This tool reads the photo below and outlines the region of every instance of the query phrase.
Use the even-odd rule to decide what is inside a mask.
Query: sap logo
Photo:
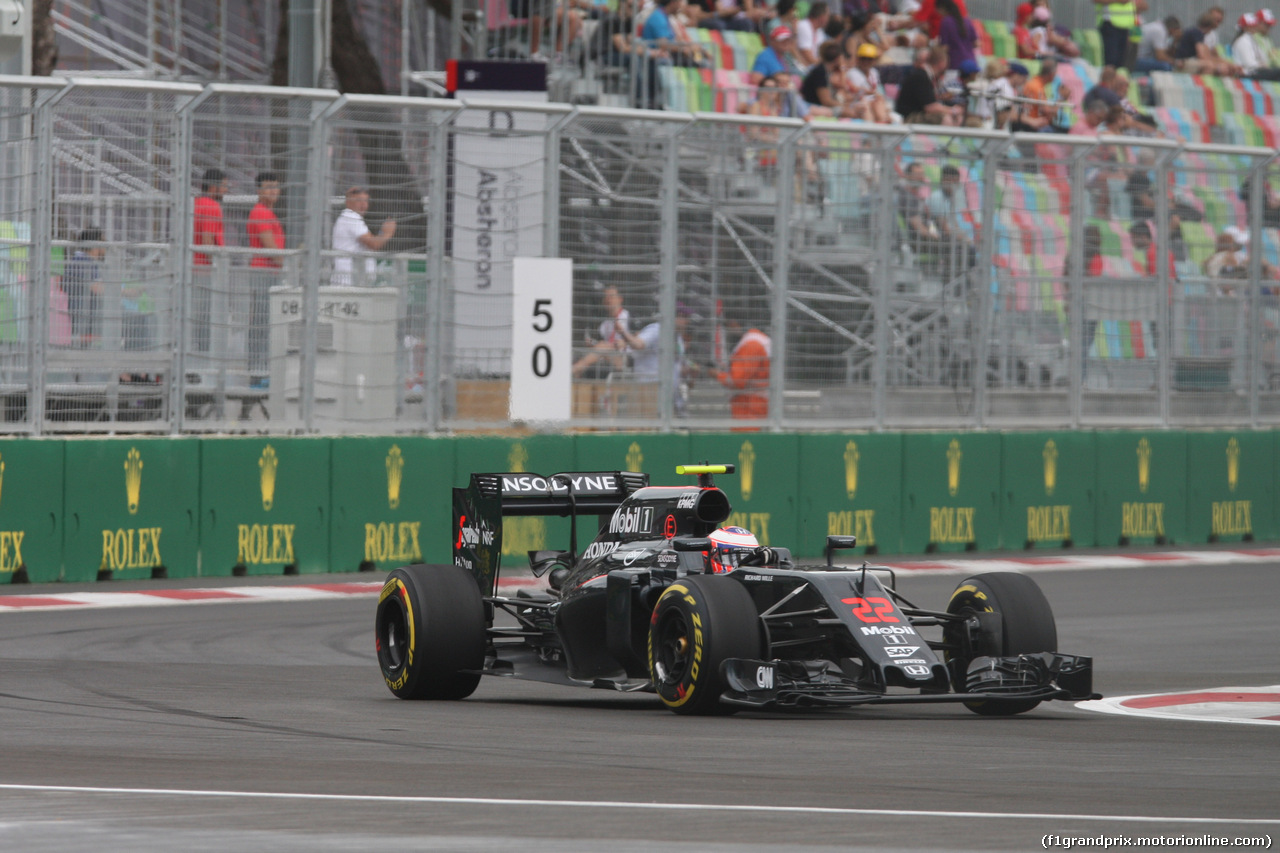
[[[929,666],[919,665],[909,665],[904,667],[904,670],[907,675],[914,676],[926,676],[930,674]]]
[[[467,517],[462,515],[460,519],[459,536],[456,547],[474,547],[479,545],[490,546],[494,544],[494,532],[487,523],[482,521],[476,526],[467,525]]]
[[[594,560],[608,555],[614,551],[618,546],[618,542],[594,542],[583,552],[582,560]]]
[[[862,634],[867,636],[902,635],[915,635],[916,633],[913,628],[906,626],[894,626],[880,627],[861,627]]]
[[[767,666],[759,666],[756,671],[756,684],[759,689],[768,690],[772,690],[774,686],[774,671],[773,667]]]
[[[696,504],[700,493],[696,492],[691,492],[681,495],[677,503],[677,509],[682,510],[693,510]]]
[[[634,507],[619,507],[614,513],[611,519],[609,529],[609,533],[631,534],[651,532],[654,512],[652,507]]]
[[[888,646],[886,650],[890,658],[904,658],[909,657],[915,653],[919,647],[915,646]],[[892,638],[896,640],[900,638]]]

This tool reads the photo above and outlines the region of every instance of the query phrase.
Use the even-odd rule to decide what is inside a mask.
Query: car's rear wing
[[[648,474],[612,471],[608,472],[567,472],[547,476],[526,472],[489,473],[473,474],[467,488],[453,488],[453,563],[473,572],[484,596],[494,596],[502,550],[502,521],[505,516],[556,516],[601,515],[611,513],[633,492],[648,485]]]

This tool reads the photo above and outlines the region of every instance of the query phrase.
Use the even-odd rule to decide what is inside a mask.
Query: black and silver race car
[[[713,573],[709,535],[731,515],[728,497],[713,484],[713,475],[734,473],[731,464],[677,467],[677,474],[698,475],[698,485],[650,487],[647,475],[625,472],[579,472],[542,476],[526,473],[473,474],[468,487],[453,489],[453,565],[413,565],[391,571],[379,599],[376,616],[377,657],[387,685],[398,698],[459,700],[474,692],[482,675],[511,676],[588,687],[653,692],[676,714],[714,714],[742,708],[791,709],[875,704],[961,702],[980,715],[1010,715],[1029,711],[1044,700],[1101,698],[1092,691],[1092,658],[1058,653],[1054,614],[1035,581],[1018,573],[985,573],[968,578],[957,587],[944,611],[920,608],[898,592],[892,569],[864,565],[854,569],[832,565],[833,552],[855,546],[854,537],[828,536],[826,565],[796,565],[786,548],[758,547],[735,552],[736,569]],[[533,574],[548,577],[548,593],[497,596],[504,516],[559,516],[571,519],[568,550],[530,552]],[[599,531],[584,551],[577,550],[578,521],[586,516]]]

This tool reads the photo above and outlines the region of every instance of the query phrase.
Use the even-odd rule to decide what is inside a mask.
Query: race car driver
[[[750,531],[740,527],[730,526],[717,529],[708,537],[714,546],[709,553],[713,572],[718,574],[730,572],[737,568],[743,552],[756,548],[759,544],[756,538]]]

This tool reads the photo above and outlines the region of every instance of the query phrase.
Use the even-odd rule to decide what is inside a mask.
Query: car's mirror
[[[696,552],[700,551],[704,552],[712,549],[711,539],[705,538],[680,537],[672,540],[672,546],[675,551],[680,552]]]
[[[857,541],[856,536],[827,535],[825,554],[828,566],[833,565],[833,556],[835,551],[856,548]]]
[[[557,567],[571,569],[575,563],[574,555],[569,551],[546,550],[528,551],[531,570],[535,577],[541,577],[549,571]]]

